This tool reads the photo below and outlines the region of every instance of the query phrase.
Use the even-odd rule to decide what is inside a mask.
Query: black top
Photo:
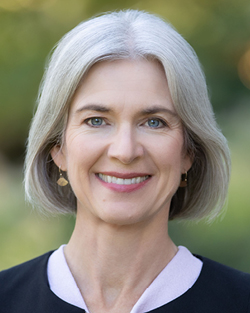
[[[240,313],[250,313],[250,275],[230,268],[203,257],[196,256],[202,260],[203,264],[202,270],[199,277],[196,282],[189,290],[179,297],[159,308],[155,309],[149,312],[156,313]],[[48,259],[52,252],[50,252],[37,258],[7,270],[0,272],[0,313],[83,313],[84,310],[67,303],[60,299],[50,290],[47,277],[47,265]]]

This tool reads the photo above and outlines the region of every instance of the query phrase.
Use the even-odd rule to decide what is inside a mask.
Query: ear
[[[184,155],[183,163],[183,167],[182,174],[183,174],[189,171],[189,170],[192,166],[193,162],[193,157],[191,157],[187,152],[185,156]]]
[[[53,160],[56,165],[63,171],[67,171],[66,160],[64,152],[64,150],[60,145],[56,145],[51,149],[50,153]]]

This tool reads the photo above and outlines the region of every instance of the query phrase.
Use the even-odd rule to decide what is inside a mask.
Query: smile
[[[142,183],[144,181],[149,178],[149,175],[138,177],[129,178],[129,179],[118,178],[114,176],[104,175],[106,174],[97,173],[98,177],[103,181],[107,183],[110,183],[120,185],[129,185]]]

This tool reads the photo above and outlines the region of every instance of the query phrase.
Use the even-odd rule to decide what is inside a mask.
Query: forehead
[[[126,60],[105,61],[97,63],[91,67],[82,80],[81,84],[76,92],[71,105],[72,109],[77,109],[79,105],[87,104],[92,104],[115,105],[123,103],[124,105],[133,103],[135,106],[150,105],[168,105],[174,112],[174,108],[168,87],[167,79],[162,65],[157,60],[135,59],[137,60],[124,59]]]

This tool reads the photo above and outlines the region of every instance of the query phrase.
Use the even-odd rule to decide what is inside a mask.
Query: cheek
[[[68,172],[69,177],[73,171],[76,175],[80,172],[88,172],[98,159],[102,155],[104,150],[104,146],[103,141],[95,139],[90,136],[87,136],[83,134],[79,133],[79,134],[68,135],[66,138],[66,157]]]
[[[157,159],[157,163],[161,166],[165,167],[174,166],[176,165],[177,167],[181,164],[183,156],[183,141],[182,137],[177,137],[168,136],[168,138],[162,138],[159,140],[155,140],[154,145],[151,149],[150,149],[155,156],[155,159]]]

